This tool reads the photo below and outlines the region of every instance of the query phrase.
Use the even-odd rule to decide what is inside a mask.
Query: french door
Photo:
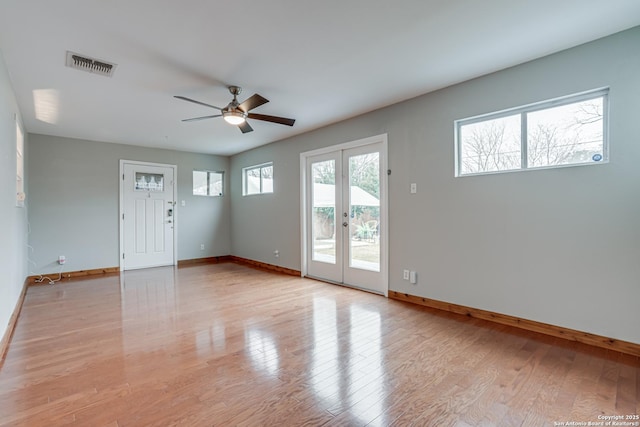
[[[384,168],[387,145],[381,141],[368,144],[306,156],[305,175],[306,275],[317,278],[358,288],[387,295],[386,251],[386,190]]]

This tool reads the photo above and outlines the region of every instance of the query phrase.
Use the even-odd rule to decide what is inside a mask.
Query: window
[[[602,89],[525,106],[509,110],[456,121],[456,176],[479,174],[517,170],[603,163],[608,162],[608,150],[606,138],[607,108],[608,89]]]
[[[273,163],[269,162],[264,164],[243,168],[243,195],[248,195],[269,193],[273,193]]]
[[[224,172],[210,171],[203,171],[193,170],[193,195],[206,196],[222,196],[224,189]]]
[[[16,118],[16,207],[23,207],[25,198],[24,185],[24,135],[18,121],[17,115]]]
[[[135,178],[134,191],[155,191],[164,192],[164,174],[158,174],[142,172],[135,172]]]

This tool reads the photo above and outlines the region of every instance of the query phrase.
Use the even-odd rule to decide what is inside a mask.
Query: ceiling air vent
[[[68,51],[67,50],[66,65],[69,67],[100,75],[111,77],[115,70],[117,64],[110,63],[105,61],[87,57]]]

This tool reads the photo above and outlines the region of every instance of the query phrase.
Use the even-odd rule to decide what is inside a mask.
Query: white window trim
[[[248,196],[258,196],[267,194],[271,194],[275,192],[275,170],[273,161],[263,163],[242,168],[242,193],[243,197]],[[270,166],[273,168],[274,172],[273,185],[274,187],[271,192],[265,192],[261,190],[263,185],[262,180],[262,174],[260,174],[260,192],[248,194],[248,187],[247,172],[251,170],[257,169],[261,169]]]
[[[23,127],[20,122],[18,115],[15,113],[16,144],[16,207],[24,207],[26,195],[25,176],[25,135]],[[18,163],[20,163],[20,167],[18,167]]]
[[[456,120],[454,122],[454,145],[455,177],[466,177],[528,171],[563,168],[569,167],[605,164],[609,162],[609,140],[608,136],[609,108],[608,98],[609,94],[609,88],[605,87],[569,95],[512,108]],[[529,113],[592,99],[603,97],[603,160],[596,162],[588,162],[536,167],[527,167],[526,115]],[[469,173],[461,173],[461,151],[460,130],[462,126],[514,115],[521,114],[521,145],[522,167],[515,169]]]

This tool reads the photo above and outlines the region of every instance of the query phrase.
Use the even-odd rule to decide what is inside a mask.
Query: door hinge
[[[123,180],[125,180],[125,174],[123,174],[122,177]]]
[[[125,216],[124,212],[122,215],[122,220],[124,220]]]
[[[123,252],[122,257],[124,259],[125,259],[125,255]]]

